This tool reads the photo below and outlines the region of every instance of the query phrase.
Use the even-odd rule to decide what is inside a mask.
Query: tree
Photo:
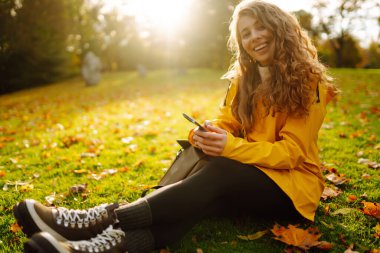
[[[366,66],[366,67],[373,68],[380,68],[380,44],[373,42],[372,42],[369,47],[368,50],[368,62]]]
[[[376,3],[376,1],[364,0],[341,0],[337,1],[337,6],[334,12],[327,15],[324,14],[328,12],[328,6],[326,0],[320,0],[313,6],[317,13],[319,28],[323,35],[324,35],[329,39],[330,47],[334,52],[336,64],[337,67],[342,67],[346,65],[344,62],[344,53],[348,51],[344,48],[349,45],[345,43],[351,43],[350,47],[352,46],[351,39],[351,30],[353,26],[357,25],[358,21],[362,21],[366,19],[373,19],[378,17],[372,17],[366,13],[366,11],[374,8],[379,10],[379,6]],[[347,64],[351,66],[351,63]]]
[[[50,82],[57,80],[67,75],[69,60],[69,56],[66,52],[66,45],[65,43],[67,35],[66,16],[65,6],[63,1],[35,0],[24,0],[20,6],[12,5],[12,1],[8,1],[8,11],[11,6],[10,12],[11,16],[5,16],[7,26],[5,29],[5,34],[1,37],[7,41],[2,43],[2,48],[5,44],[7,48],[1,51],[2,61],[2,72],[3,92],[16,90],[22,88]]]

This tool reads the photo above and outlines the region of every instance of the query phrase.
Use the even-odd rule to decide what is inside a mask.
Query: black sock
[[[119,222],[120,228],[124,231],[132,230],[138,228],[144,228],[150,226],[152,223],[152,217],[151,210],[149,204],[145,198],[141,198],[129,204],[124,205],[115,210],[116,215]]]
[[[127,246],[127,252],[130,253],[146,253],[150,252],[154,250],[154,246],[155,244],[153,235],[150,230],[151,229],[138,229],[136,230],[131,230],[125,231],[126,242]]]

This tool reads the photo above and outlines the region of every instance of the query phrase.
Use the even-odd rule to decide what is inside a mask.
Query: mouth
[[[253,47],[254,51],[256,51],[256,52],[261,50],[267,47],[268,45],[268,43],[264,43],[262,44],[261,44],[258,46],[254,48]]]

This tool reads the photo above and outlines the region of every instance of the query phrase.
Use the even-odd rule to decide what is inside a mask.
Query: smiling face
[[[260,65],[265,66],[270,65],[273,61],[275,49],[275,40],[272,32],[265,28],[255,17],[244,15],[240,17],[237,25],[238,33],[243,48],[250,57],[260,63]]]

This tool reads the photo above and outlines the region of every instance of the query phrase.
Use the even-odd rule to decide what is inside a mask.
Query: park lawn
[[[226,92],[228,82],[220,79],[222,71],[203,69],[193,69],[183,73],[172,71],[155,71],[142,78],[135,72],[125,72],[105,74],[101,83],[95,87],[85,87],[80,78],[6,95],[0,97],[0,252],[22,252],[22,243],[27,239],[16,226],[12,213],[12,205],[26,198],[32,198],[47,204],[51,203],[72,208],[87,208],[102,203],[133,201],[146,189],[157,184],[179,148],[175,140],[187,138],[188,129],[194,127],[182,118],[181,112],[186,112],[201,121],[213,118]],[[328,107],[328,114],[320,133],[321,160],[324,164],[325,174],[334,171],[349,180],[337,186],[342,192],[339,196],[322,201],[318,207],[315,225],[323,233],[320,239],[335,244],[329,252],[343,252],[352,244],[357,252],[368,252],[372,249],[380,249],[380,238],[374,236],[379,220],[360,211],[363,206],[362,201],[380,202],[380,175],[379,170],[357,162],[361,157],[380,163],[379,151],[380,147],[380,106],[379,102],[380,70],[355,70],[344,69],[331,71],[342,91],[342,95]],[[171,248],[170,252],[196,252],[201,249],[205,252],[283,252],[286,245],[273,239],[271,232],[256,240],[246,241],[239,239],[237,235],[246,235],[272,228],[275,221],[261,221],[246,217],[232,220],[217,218],[205,221],[196,226],[178,243]],[[71,187],[80,184],[83,192],[76,193]],[[340,210],[345,214],[334,214]],[[300,224],[304,228],[309,224]],[[320,252],[314,248],[311,252]]]

